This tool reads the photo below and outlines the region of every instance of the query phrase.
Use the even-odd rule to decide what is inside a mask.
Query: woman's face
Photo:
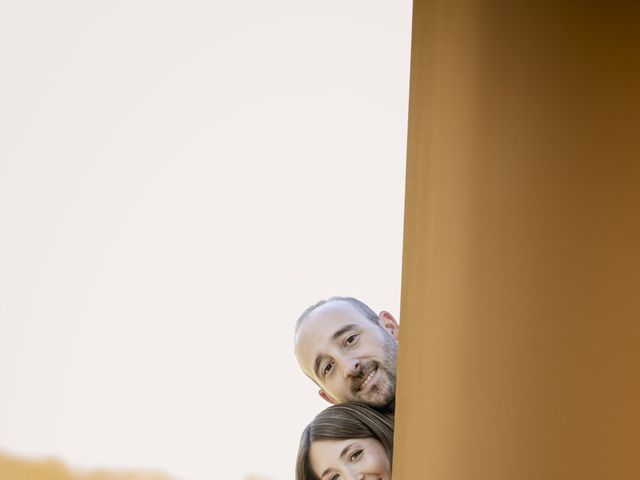
[[[379,441],[373,438],[364,438],[362,439],[334,440],[325,440],[313,442],[310,447],[309,456],[311,466],[315,474],[322,480],[349,480],[353,479],[362,480],[391,480],[391,468],[389,459],[383,446]]]

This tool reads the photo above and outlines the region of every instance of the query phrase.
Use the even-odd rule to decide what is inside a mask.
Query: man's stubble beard
[[[396,376],[397,346],[397,339],[386,333],[383,349],[385,355],[381,362],[374,362],[378,369],[378,375],[384,375],[379,379],[377,384],[372,386],[370,390],[361,396],[358,387],[366,375],[372,370],[366,366],[362,369],[361,375],[354,377],[351,382],[358,382],[353,384],[351,390],[353,397],[352,401],[359,401],[375,408],[382,408],[387,406],[393,402],[395,398]]]

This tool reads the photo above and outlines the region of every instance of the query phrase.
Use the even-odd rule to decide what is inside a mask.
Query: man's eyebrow
[[[331,341],[335,341],[341,337],[345,333],[357,327],[357,324],[349,324],[342,327],[332,334]],[[318,379],[320,377],[319,372],[319,368],[324,356],[319,355],[315,358],[313,371]]]
[[[349,324],[339,329],[332,335],[331,340],[334,341],[336,340],[348,331],[353,329],[357,327],[357,325],[353,324]]]
[[[345,456],[349,450],[356,442],[352,442],[343,449],[340,455],[340,458],[344,459]],[[330,472],[331,468],[327,468],[321,475],[320,478],[323,478],[326,474]]]
[[[314,372],[316,376],[316,378],[319,378],[319,370],[318,372],[322,359],[325,357],[323,356],[320,355],[316,356],[314,364]]]

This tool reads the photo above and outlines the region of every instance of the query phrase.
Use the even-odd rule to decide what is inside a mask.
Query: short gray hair
[[[294,333],[297,333],[301,325],[303,320],[317,308],[325,304],[338,301],[346,302],[352,305],[368,319],[372,322],[378,325],[378,315],[371,308],[361,301],[353,297],[339,296],[334,296],[327,299],[321,300],[307,308],[297,320],[295,326]]]

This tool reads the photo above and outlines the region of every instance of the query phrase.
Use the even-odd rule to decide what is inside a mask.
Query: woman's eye
[[[326,364],[323,370],[323,375],[327,375],[331,370],[332,369],[332,365],[333,364],[329,363],[327,364]]]
[[[350,462],[354,462],[358,460],[362,454],[364,450],[360,449],[355,451],[349,457]]]
[[[339,474],[335,474],[333,475],[328,479],[331,480],[338,480],[340,479],[340,475]]]

